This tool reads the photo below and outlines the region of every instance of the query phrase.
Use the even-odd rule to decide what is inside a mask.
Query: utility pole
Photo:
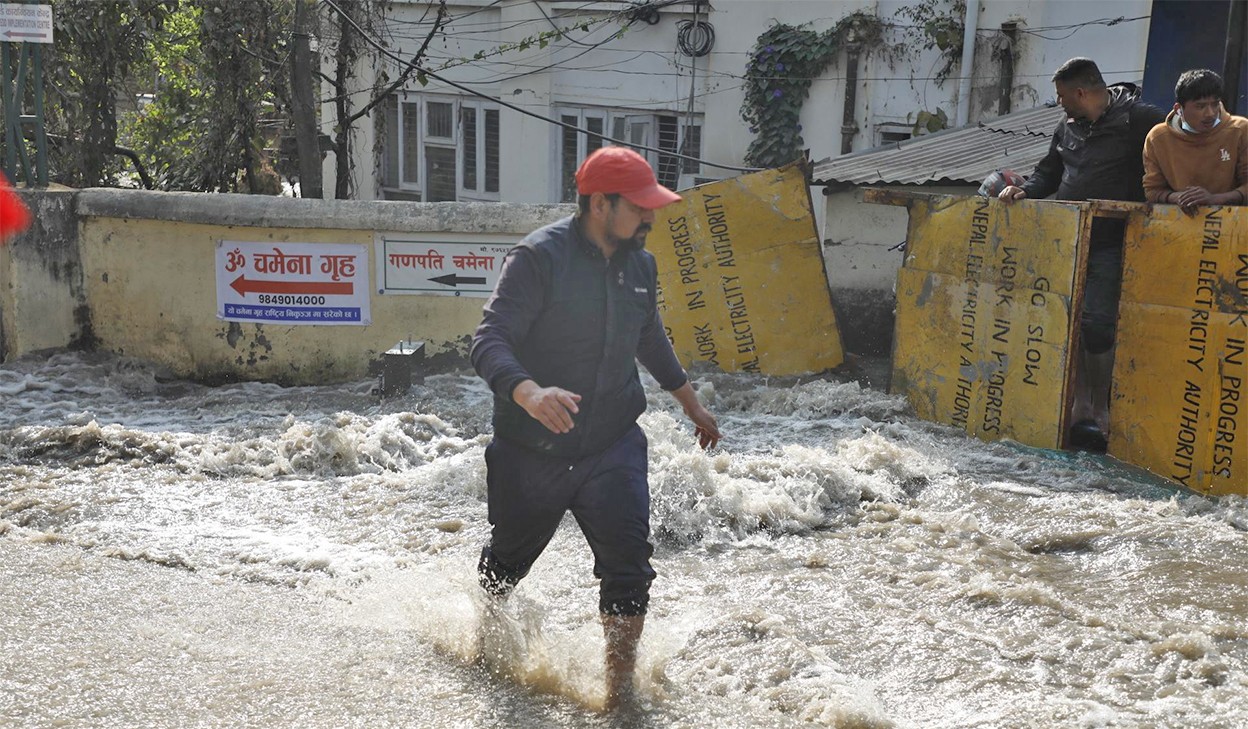
[[[316,19],[316,0],[295,0],[295,27],[291,60],[292,110],[295,132],[301,194],[305,198],[323,198],[322,171],[313,87],[312,60],[310,42]]]

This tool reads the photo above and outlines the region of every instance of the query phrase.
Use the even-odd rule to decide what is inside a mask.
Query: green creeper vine
[[[875,16],[855,12],[827,30],[818,32],[805,27],[776,23],[761,34],[750,54],[742,116],[755,136],[748,147],[745,160],[748,165],[762,167],[777,167],[796,160],[804,144],[799,117],[813,80],[825,70],[850,38],[866,47],[882,44],[882,23]]]
[[[907,49],[904,43],[890,44],[885,39],[886,32],[899,27],[867,12],[858,11],[843,18],[832,27],[820,33],[807,27],[776,23],[762,33],[750,53],[746,73],[745,96],[741,109],[742,118],[747,122],[754,137],[747,150],[745,163],[759,167],[777,167],[798,159],[804,146],[799,115],[813,82],[835,59],[842,49],[854,44],[861,51],[883,50],[890,62]],[[965,0],[954,0],[947,14],[941,14],[936,7],[944,0],[921,0],[917,4],[903,8],[899,15],[911,21],[911,25],[901,27],[905,38],[926,49],[938,46],[945,64],[937,79],[938,86],[961,56],[961,12],[965,7]]]
[[[942,66],[934,75],[938,87],[942,84],[960,63],[963,43],[964,18],[966,10],[966,0],[953,0],[947,14],[940,13],[938,6],[947,0],[921,0],[916,3],[899,9],[896,16],[909,20],[910,24],[903,27],[905,36],[926,50],[937,48]]]

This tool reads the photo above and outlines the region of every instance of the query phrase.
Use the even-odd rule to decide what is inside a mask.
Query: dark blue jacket
[[[1065,118],[1057,125],[1048,154],[1038,164],[1033,174],[1022,187],[1029,199],[1039,199],[1054,195],[1057,200],[1080,201],[1094,199],[1129,201],[1143,201],[1143,142],[1152,127],[1164,121],[1167,112],[1140,100],[1138,87],[1129,83],[1109,85],[1110,103],[1103,115],[1094,122]]]
[[[683,386],[688,379],[675,356],[657,310],[657,272],[653,256],[646,251],[618,251],[609,261],[581,232],[576,219],[569,217],[535,231],[519,243],[505,258],[494,293],[485,304],[483,319],[472,340],[471,355],[473,366],[495,393],[493,426],[495,435],[536,451],[575,459],[603,451],[625,433],[647,406],[636,363],[639,359],[666,391]],[[527,378],[544,387],[557,386],[582,396],[574,428],[567,434],[553,434],[510,399],[515,386]]]

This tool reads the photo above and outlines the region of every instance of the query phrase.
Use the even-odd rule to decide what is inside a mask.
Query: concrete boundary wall
[[[161,363],[178,376],[204,381],[261,380],[293,385],[364,378],[386,350],[405,339],[424,340],[430,357],[465,362],[469,337],[479,321],[484,298],[377,294],[375,284],[369,293],[372,321],[367,326],[256,324],[217,319],[216,248],[219,240],[265,243],[352,243],[368,247],[370,281],[375,277],[374,238],[376,232],[443,234],[450,240],[472,240],[473,235],[513,236],[517,240],[538,227],[574,212],[574,206],[491,203],[420,203],[357,201],[325,201],[224,194],[170,193],[107,189],[20,192],[36,215],[36,226],[0,249],[0,361],[43,350],[68,347],[91,347]]]

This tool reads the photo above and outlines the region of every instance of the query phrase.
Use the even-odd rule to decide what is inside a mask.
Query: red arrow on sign
[[[245,296],[249,292],[280,294],[312,294],[335,295],[353,295],[353,282],[281,281],[246,279],[245,275],[241,275],[229,285],[240,294]]]

